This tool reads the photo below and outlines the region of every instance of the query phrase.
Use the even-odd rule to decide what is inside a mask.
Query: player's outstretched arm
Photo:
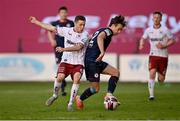
[[[67,51],[68,52],[77,51],[81,50],[84,46],[83,44],[79,43],[71,47],[61,48],[63,47],[57,47],[56,50],[58,52],[62,52]]]
[[[53,26],[49,24],[45,24],[36,19],[35,17],[31,16],[30,18],[29,16],[29,21],[34,24],[44,29],[54,32],[56,32],[56,27]]]

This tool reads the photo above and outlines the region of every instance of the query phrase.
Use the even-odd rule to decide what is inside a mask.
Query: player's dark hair
[[[116,24],[121,24],[124,28],[126,26],[127,22],[125,20],[124,16],[118,15],[120,16],[115,16],[115,17],[111,19],[109,26],[111,27],[113,24],[118,25]]]
[[[80,20],[85,21],[86,21],[86,18],[83,16],[81,15],[77,15],[79,16],[76,16],[74,21],[76,22]]]
[[[68,11],[68,8],[65,6],[63,6],[59,8],[58,11],[59,12],[62,10]]]
[[[153,12],[153,15],[158,14],[162,19],[162,13],[158,11],[154,11],[156,12]]]

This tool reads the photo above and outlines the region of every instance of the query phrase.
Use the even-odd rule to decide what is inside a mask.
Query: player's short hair
[[[162,13],[158,11],[154,11],[156,12],[153,12],[153,15],[158,14],[162,19]]]
[[[62,6],[58,9],[58,13],[59,12],[62,10],[68,11],[68,8],[66,6]]]
[[[113,24],[118,25],[116,24],[121,24],[124,28],[126,26],[127,22],[125,20],[124,16],[120,15],[119,16],[115,16],[115,17],[111,19],[109,26],[112,26]]]
[[[85,17],[81,15],[77,15],[75,18],[74,22],[76,22],[80,20],[85,21],[86,21],[86,18]]]

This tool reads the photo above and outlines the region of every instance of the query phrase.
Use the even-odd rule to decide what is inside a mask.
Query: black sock
[[[64,92],[66,84],[66,81],[64,79],[61,84],[61,92]]]
[[[115,90],[116,86],[117,83],[119,78],[115,76],[111,76],[108,83],[108,92],[113,94],[114,90]]]
[[[96,89],[92,87],[87,89],[81,94],[80,99],[83,101],[92,95],[96,93]]]

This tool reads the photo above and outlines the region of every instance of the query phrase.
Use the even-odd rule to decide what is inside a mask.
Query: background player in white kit
[[[139,49],[141,50],[144,46],[144,40],[147,39],[149,40],[150,44],[149,63],[149,79],[148,83],[149,95],[149,100],[154,100],[154,87],[155,83],[156,73],[158,73],[158,81],[160,82],[164,82],[165,79],[168,62],[168,52],[167,48],[174,44],[175,43],[175,39],[173,39],[173,36],[166,26],[161,26],[162,14],[161,12],[154,12],[153,15],[153,26],[146,29],[140,41]]]
[[[84,60],[84,56],[88,40],[88,33],[85,31],[84,30],[86,20],[84,16],[76,16],[75,19],[75,26],[70,28],[64,27],[59,27],[57,28],[51,25],[45,24],[39,21],[34,17],[30,17],[30,22],[45,29],[50,31],[55,32],[61,36],[65,37],[64,38],[64,40],[65,48],[59,47],[58,47],[55,49],[59,52],[63,52],[63,54],[61,62],[59,66],[58,71],[57,81],[54,82],[54,91],[53,96],[49,98],[46,102],[46,105],[50,106],[57,98],[58,96],[58,91],[60,87],[61,82],[70,74],[73,81],[73,86],[72,84],[70,99],[68,105],[68,111],[71,111],[72,109],[72,105],[77,94],[79,87],[80,80],[83,72]]]

